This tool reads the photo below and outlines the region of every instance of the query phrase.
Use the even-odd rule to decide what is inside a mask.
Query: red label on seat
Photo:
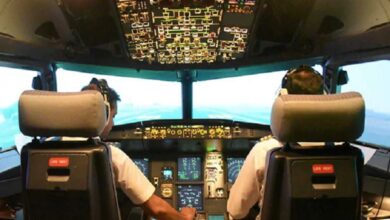
[[[333,174],[334,172],[334,165],[332,164],[313,164],[312,167],[312,172],[315,174]]]
[[[49,162],[48,163],[49,167],[68,167],[69,165],[69,157],[51,157],[53,158],[49,158]]]

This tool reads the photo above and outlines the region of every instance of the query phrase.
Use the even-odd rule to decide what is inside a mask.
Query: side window
[[[345,66],[342,68],[348,72],[349,80],[348,84],[341,87],[341,92],[352,91],[356,91],[361,93],[365,101],[366,108],[365,129],[363,134],[359,140],[365,142],[384,146],[390,148],[390,140],[389,136],[390,132],[390,103],[389,98],[386,97],[389,92],[390,74],[390,61],[386,60],[381,61],[371,62]]]
[[[37,75],[37,71],[33,71],[18,69],[4,67],[0,67],[0,82],[3,84],[0,87],[0,92],[1,96],[0,101],[0,150],[3,149],[3,150],[14,145],[15,145],[15,140],[20,132],[19,128],[18,113],[18,100],[21,93],[25,90],[30,90],[33,88],[31,86],[33,77]]]

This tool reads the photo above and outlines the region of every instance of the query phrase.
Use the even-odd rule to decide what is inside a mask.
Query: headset
[[[102,95],[104,100],[104,104],[106,105],[106,116],[107,122],[105,123],[108,123],[110,115],[110,111],[111,109],[109,92],[110,90],[107,81],[104,79],[102,79],[92,78],[89,84],[91,85],[95,85],[98,87],[99,91]]]
[[[282,79],[281,88],[284,89],[286,88],[288,81],[289,78],[296,73],[298,73],[304,71],[314,73],[314,74],[319,76],[323,81],[323,76],[316,70],[310,66],[306,65],[301,65],[297,67],[289,69]],[[325,85],[323,85],[324,93],[328,93],[327,89]]]

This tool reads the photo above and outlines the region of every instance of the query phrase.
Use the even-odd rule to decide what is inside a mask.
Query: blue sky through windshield
[[[14,145],[14,140],[17,134],[20,134],[19,126],[17,101],[18,102],[20,94],[25,90],[30,90],[33,88],[31,86],[33,77],[37,75],[37,72],[33,71],[24,70],[16,69],[12,68],[0,67],[0,81],[4,85],[0,87],[0,92],[1,96],[0,103],[0,148],[6,148]]]
[[[181,110],[181,85],[177,82],[169,82],[154,80],[141,79],[125,77],[102,75],[84,73],[73,71],[69,71],[62,69],[57,69],[57,77],[58,85],[57,90],[61,92],[72,92],[79,91],[84,86],[88,84],[93,77],[106,79],[110,87],[115,89],[123,100],[118,103],[118,113],[114,120],[116,125],[139,121],[158,119],[178,119],[182,117]]]
[[[359,140],[367,142],[386,146],[390,148],[390,102],[388,97],[387,99],[388,88],[390,80],[390,74],[388,74],[390,70],[390,61],[378,61],[374,62],[345,66],[342,68],[348,72],[349,80],[348,84],[341,86],[341,92],[352,91],[356,91],[361,93],[365,101],[366,109],[365,131]]]
[[[220,79],[198,82],[194,83],[193,90],[194,88],[194,118],[210,118],[231,119],[231,120],[266,124],[270,124],[271,109],[275,98],[279,92],[282,78],[286,73],[285,69],[284,71],[280,71],[244,76]],[[318,65],[313,67],[319,72],[322,72],[322,67]]]

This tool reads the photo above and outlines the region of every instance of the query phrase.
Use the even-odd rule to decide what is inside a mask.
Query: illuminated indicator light
[[[312,167],[312,172],[315,174],[333,174],[335,172],[334,169],[334,165],[332,164],[313,164]]]
[[[68,167],[69,165],[69,157],[52,157],[51,159],[50,157],[48,163],[49,167]]]
[[[212,152],[217,150],[215,145],[211,144],[207,145],[206,146],[206,151],[208,152]]]

